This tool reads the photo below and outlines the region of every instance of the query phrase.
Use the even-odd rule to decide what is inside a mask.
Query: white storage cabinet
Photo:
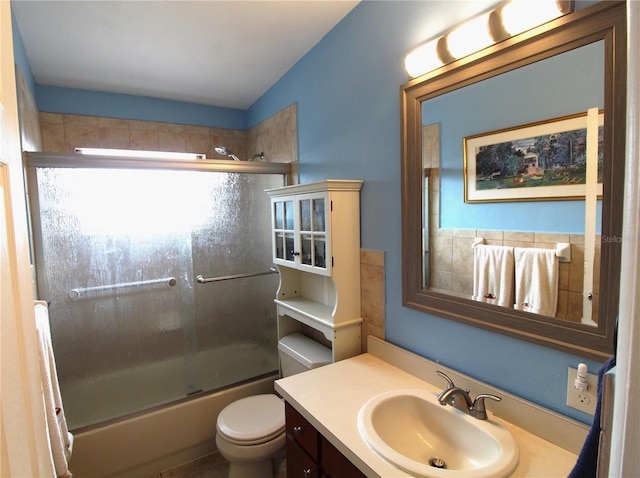
[[[360,191],[363,182],[359,180],[328,180],[267,190],[271,199],[273,260],[280,272],[280,282],[275,301],[278,309],[278,338],[302,330],[302,323],[321,332],[332,345],[332,359],[336,361],[359,354],[361,350],[360,257]]]

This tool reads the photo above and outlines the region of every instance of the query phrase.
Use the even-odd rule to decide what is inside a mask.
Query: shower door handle
[[[274,267],[272,267],[267,271],[257,272],[231,275],[205,278],[203,275],[199,275],[196,277],[196,281],[201,284],[237,279],[253,277],[272,274],[277,274],[278,270]]]
[[[164,284],[173,287],[177,284],[177,280],[173,277],[168,277],[168,278],[122,283],[99,286],[83,288],[75,288],[70,290],[67,295],[70,300],[76,300],[84,294],[92,292],[99,292],[112,290],[145,286],[160,285]]]

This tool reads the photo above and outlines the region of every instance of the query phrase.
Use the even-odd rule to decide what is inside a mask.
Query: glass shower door
[[[202,221],[192,229],[191,243],[194,273],[207,281],[194,286],[195,313],[191,333],[186,335],[194,341],[187,346],[187,380],[190,393],[217,389],[278,370],[275,296],[279,281],[272,264],[270,202],[264,190],[283,186],[282,176],[230,173],[219,176],[208,176],[208,196],[203,202]]]
[[[63,400],[71,429],[134,413],[196,393],[236,383],[277,370],[274,294],[277,287],[277,275],[268,275],[201,285],[194,280],[198,273],[215,275],[269,269],[269,203],[263,189],[282,186],[282,176],[190,171],[71,168],[38,168],[35,231],[38,259],[39,297],[49,301],[52,336]]]

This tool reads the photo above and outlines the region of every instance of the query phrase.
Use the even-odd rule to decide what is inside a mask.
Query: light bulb
[[[484,49],[495,42],[490,35],[488,26],[489,14],[485,14],[466,22],[451,32],[446,36],[448,52],[456,59],[462,58],[472,53]]]
[[[435,39],[417,48],[408,54],[405,59],[405,68],[409,75],[415,78],[416,77],[442,66],[443,64],[438,55],[438,39]]]
[[[562,15],[563,13],[555,0],[547,0],[543,1],[539,0],[534,1],[528,0],[512,0],[503,7],[501,11],[501,18],[504,29],[511,35],[515,35],[547,22]]]
[[[79,154],[104,156],[146,158],[162,159],[187,160],[206,159],[206,154],[192,153],[173,152],[155,151],[131,150],[121,149],[99,148],[76,148],[75,153]]]

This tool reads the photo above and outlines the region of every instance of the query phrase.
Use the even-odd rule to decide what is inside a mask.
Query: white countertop
[[[438,388],[370,354],[364,354],[297,375],[276,381],[276,390],[326,438],[364,473],[369,477],[382,477],[386,478],[410,476],[387,462],[369,448],[358,432],[357,415],[361,407],[372,397],[384,392],[401,389],[422,389],[439,392]],[[510,430],[518,443],[520,455],[519,465],[511,477],[565,478],[576,463],[576,455],[537,436],[496,417],[490,413],[489,419],[498,421]]]

